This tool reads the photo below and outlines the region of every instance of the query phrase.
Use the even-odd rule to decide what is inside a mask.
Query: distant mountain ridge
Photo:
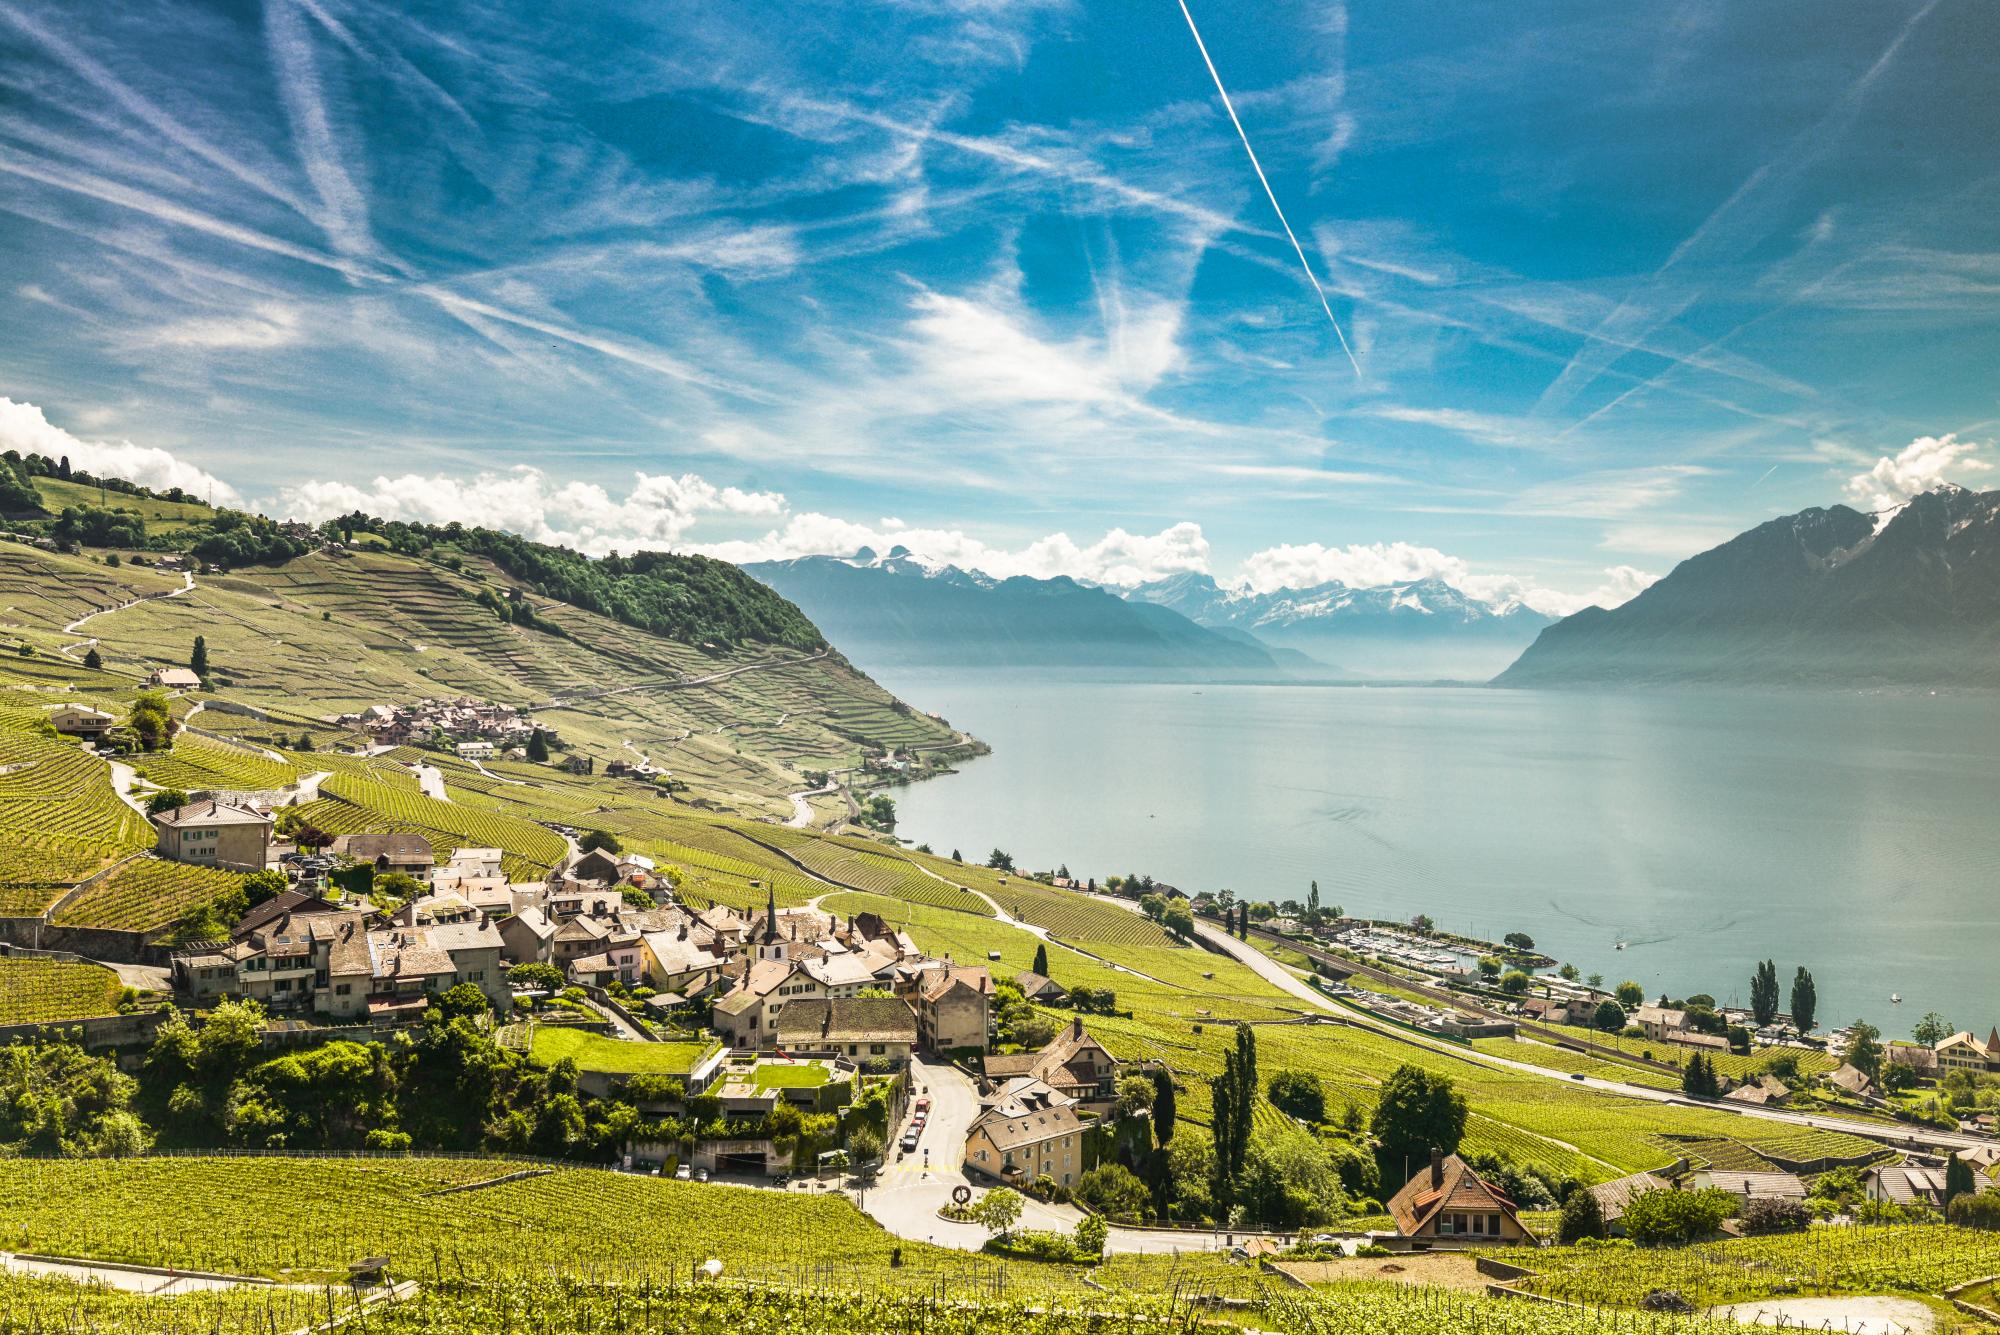
[[[1975,493],[1948,483],[1891,510],[1869,515],[1840,504],[1773,519],[1692,558],[1617,610],[1589,608],[1550,627],[1496,681],[1509,686],[1716,684],[1749,685],[2000,685],[2000,491]]]
[[[1496,603],[1479,600],[1435,577],[1373,587],[1355,587],[1336,580],[1305,589],[1280,589],[1264,594],[1224,588],[1206,574],[1182,573],[1129,590],[1126,599],[1169,607],[1203,626],[1247,631],[1268,644],[1336,660],[1348,667],[1377,676],[1486,678],[1502,668],[1553,619],[1515,600]]]
[[[1167,676],[1213,675],[1274,677],[1281,675],[1280,657],[1251,636],[1208,629],[1161,605],[1128,602],[1111,593],[1067,578],[998,578],[952,566],[927,563],[898,546],[883,557],[866,548],[850,558],[815,556],[748,564],[745,571],[800,607],[825,633],[859,661],[870,664],[947,667],[1074,667],[1111,668]]]

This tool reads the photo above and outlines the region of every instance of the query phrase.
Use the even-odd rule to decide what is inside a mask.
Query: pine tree
[[[1803,965],[1797,968],[1790,992],[1790,1012],[1794,1024],[1801,1034],[1808,1033],[1814,1028],[1816,1008],[1816,988],[1812,975]]]
[[[194,638],[189,666],[196,676],[204,680],[208,678],[209,662],[204,636],[198,635]]]
[[[1031,971],[1044,977],[1048,977],[1048,959],[1046,942],[1038,943]]]
[[[102,666],[102,659],[98,650],[94,646],[87,651],[83,661],[85,667],[92,670],[99,670]]]
[[[534,763],[545,763],[549,760],[550,754],[545,734],[541,729],[537,728],[532,733],[525,749],[526,759]]]

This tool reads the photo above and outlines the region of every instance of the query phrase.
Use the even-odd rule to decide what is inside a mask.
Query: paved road
[[[963,1150],[966,1133],[980,1110],[974,1081],[956,1068],[919,1058],[913,1061],[913,1085],[933,1099],[929,1119],[917,1151],[898,1162],[896,1145],[889,1149],[889,1162],[866,1192],[856,1192],[866,1212],[897,1236],[963,1250],[980,1250],[990,1237],[985,1227],[942,1219],[937,1212],[950,1202],[954,1186],[971,1185],[976,1198],[991,1182],[974,1180],[964,1171]],[[1111,1227],[1106,1243],[1109,1252],[1164,1254],[1228,1249],[1241,1234],[1166,1231]],[[1083,1215],[1076,1207],[1025,1200],[1019,1228],[1073,1232]]]
[[[425,795],[441,801],[449,801],[442,772],[431,766],[419,764],[411,767],[420,785],[420,789]]]
[[[790,828],[801,829],[806,828],[811,824],[814,813],[807,799],[818,796],[830,794],[838,790],[834,784],[828,784],[821,787],[789,794],[794,810],[793,817],[785,823]]]
[[[129,1292],[158,1296],[182,1294],[196,1291],[229,1289],[248,1284],[270,1287],[249,1279],[165,1275],[153,1271],[33,1259],[9,1253],[0,1253],[0,1269],[22,1274],[63,1278],[83,1283],[94,1283]]]

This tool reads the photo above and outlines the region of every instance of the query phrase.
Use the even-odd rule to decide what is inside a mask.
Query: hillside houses
[[[264,870],[270,859],[273,818],[253,808],[215,799],[205,799],[153,815],[158,853],[169,860],[242,871]]]
[[[555,733],[512,706],[495,704],[468,697],[447,700],[426,698],[408,706],[373,705],[356,713],[342,714],[335,721],[340,725],[366,733],[374,744],[390,746],[426,742],[440,735],[454,743],[473,746],[472,752],[460,748],[458,753],[469,758],[488,758],[498,749],[524,746],[539,727],[548,741],[555,741]]]

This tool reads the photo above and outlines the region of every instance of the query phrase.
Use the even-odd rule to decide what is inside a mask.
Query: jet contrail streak
[[[1217,90],[1271,205],[1306,274],[1314,289],[1345,353],[1358,379],[1362,377],[1361,369],[1332,311],[1326,295],[1280,205],[1250,142],[1185,0],[1179,0],[1179,5]]]

